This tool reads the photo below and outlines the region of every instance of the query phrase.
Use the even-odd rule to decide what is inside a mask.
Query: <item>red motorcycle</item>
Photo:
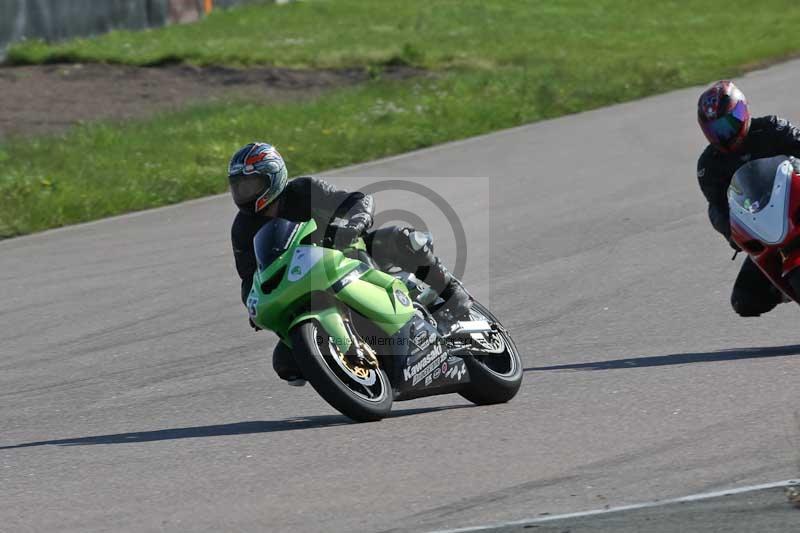
[[[800,160],[787,156],[779,156],[751,161],[740,168],[734,175],[728,190],[728,199],[730,211],[731,238],[784,294],[800,304],[800,231]]]

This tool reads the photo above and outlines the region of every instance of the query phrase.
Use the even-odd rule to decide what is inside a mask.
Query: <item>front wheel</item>
[[[391,385],[384,371],[379,368],[356,367],[336,346],[334,342],[317,321],[307,321],[297,326],[290,332],[295,359],[303,374],[313,387],[330,405],[349,418],[361,422],[376,421],[388,416],[391,410],[393,395]]]
[[[473,347],[464,358],[470,377],[470,382],[466,389],[460,392],[461,396],[478,405],[487,405],[508,402],[518,393],[523,377],[523,369],[518,351],[511,337],[492,313],[480,303],[474,301],[470,315],[471,320],[484,320],[498,327],[497,331],[489,334],[473,334]]]

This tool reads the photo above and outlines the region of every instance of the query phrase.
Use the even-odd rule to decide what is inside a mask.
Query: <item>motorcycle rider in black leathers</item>
[[[369,254],[382,267],[397,266],[427,283],[446,302],[434,310],[434,316],[456,318],[467,314],[472,304],[471,298],[459,281],[452,276],[433,253],[433,245],[428,234],[406,227],[387,227],[368,232],[373,222],[374,206],[372,196],[336,188],[323,180],[313,177],[298,177],[289,181],[285,161],[274,147],[265,143],[250,143],[235,153],[230,162],[228,176],[231,193],[239,209],[232,226],[232,241],[236,267],[241,280],[241,300],[246,302],[257,266],[252,240],[261,227],[272,218],[282,218],[298,222],[314,219],[320,229],[319,243],[345,248],[363,234]],[[279,341],[273,354],[273,366],[279,377],[293,384],[304,383],[289,348]]]
[[[734,173],[743,165],[751,160],[782,155],[800,157],[800,131],[786,120],[775,116],[751,118],[745,96],[732,82],[723,80],[714,84],[700,96],[698,103],[698,122],[710,144],[698,159],[697,175],[701,189],[709,204],[708,213],[712,226],[725,237],[734,249],[739,250],[730,239],[729,211],[727,190]],[[783,301],[783,295],[747,256],[733,286],[731,302],[735,312],[744,317],[756,317],[771,310]]]

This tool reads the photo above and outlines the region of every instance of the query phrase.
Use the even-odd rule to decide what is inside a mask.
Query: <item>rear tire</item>
[[[290,332],[295,359],[303,374],[320,396],[341,413],[355,421],[362,422],[377,421],[389,415],[393,400],[393,392],[388,378],[383,370],[379,368],[370,370],[370,379],[374,380],[371,386],[360,385],[358,378],[337,363],[338,354],[333,346],[330,338],[317,321],[308,321],[297,326]]]
[[[466,389],[460,392],[461,396],[473,403],[480,405],[488,405],[508,402],[518,393],[523,377],[523,370],[518,351],[510,335],[502,329],[499,334],[505,344],[505,352],[501,354],[489,354],[481,356],[477,352],[464,358],[470,377],[470,382]],[[480,314],[491,323],[501,324],[494,315],[480,303],[474,301],[472,319],[481,319]]]

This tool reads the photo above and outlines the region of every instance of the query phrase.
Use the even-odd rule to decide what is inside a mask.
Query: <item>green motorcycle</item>
[[[254,243],[258,266],[247,302],[250,317],[257,326],[275,332],[291,350],[303,375],[328,403],[343,414],[356,421],[374,421],[388,416],[393,402],[438,394],[457,393],[480,405],[507,402],[515,396],[521,384],[523,372],[519,354],[509,333],[485,307],[475,301],[468,320],[453,321],[435,320],[428,307],[443,303],[428,287],[408,272],[382,272],[367,253],[362,238],[347,249],[339,250],[317,245],[321,240],[314,220],[300,223],[277,218],[266,223],[255,236]]]

